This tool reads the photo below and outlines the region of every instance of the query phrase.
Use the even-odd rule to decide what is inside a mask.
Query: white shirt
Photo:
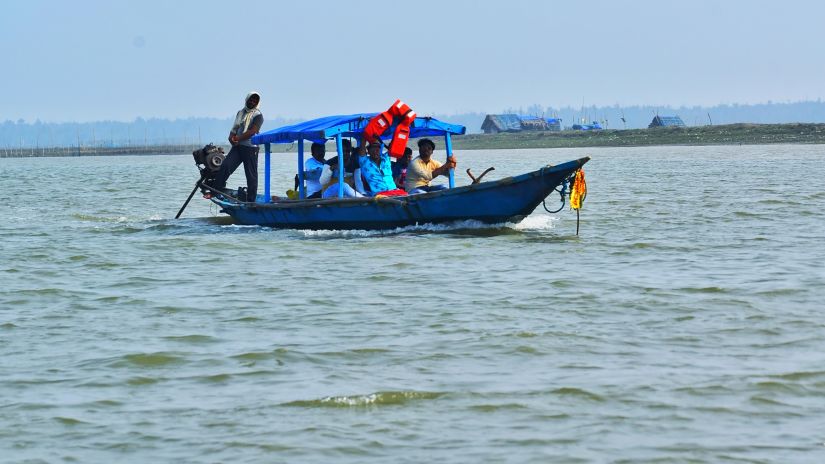
[[[310,157],[305,163],[306,194],[308,197],[322,189],[322,177],[325,171],[328,171],[324,162],[319,161],[312,157]]]

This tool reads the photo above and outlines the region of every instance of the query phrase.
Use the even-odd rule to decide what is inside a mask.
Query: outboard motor
[[[211,185],[220,169],[222,164],[226,157],[223,148],[210,143],[202,148],[192,152],[193,157],[196,164],[201,173],[202,179],[207,185]]]
[[[206,194],[213,190],[211,185],[215,180],[226,157],[222,147],[218,147],[210,143],[202,148],[192,152],[193,157],[201,175],[194,188],[185,202],[174,218],[178,219],[199,187],[204,194]],[[204,186],[210,186],[209,188]]]

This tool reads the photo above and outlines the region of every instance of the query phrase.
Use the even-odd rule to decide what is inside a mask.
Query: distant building
[[[603,128],[599,122],[594,121],[589,124],[573,124],[570,129],[576,130],[587,131],[598,130],[602,130]]]
[[[547,130],[552,131],[561,131],[562,129],[562,119],[560,118],[547,118],[546,121],[548,128]]]
[[[685,124],[679,116],[662,116],[656,115],[653,119],[647,128],[662,127],[685,127]]]
[[[515,114],[499,114],[501,115],[488,114],[484,120],[481,128],[484,133],[493,134],[503,132],[519,132],[522,130],[520,118]]]
[[[521,129],[525,131],[543,131],[547,130],[547,124],[545,120],[541,117],[535,116],[528,116],[518,115],[521,125]]]
[[[546,119],[536,116],[528,116],[513,114],[488,114],[485,118],[481,127],[483,133],[492,134],[506,132],[537,131],[556,131],[561,130],[561,119],[556,118],[550,119]]]

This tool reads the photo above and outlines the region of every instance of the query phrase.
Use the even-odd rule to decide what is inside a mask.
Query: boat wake
[[[491,236],[527,232],[544,231],[553,230],[559,218],[545,215],[528,216],[521,223],[506,223],[490,224],[475,220],[466,220],[440,224],[424,224],[402,227],[386,230],[294,230],[294,232],[309,238],[339,238],[388,236],[410,234],[421,234],[442,233],[479,236]]]

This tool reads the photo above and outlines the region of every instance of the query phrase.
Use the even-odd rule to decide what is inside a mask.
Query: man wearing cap
[[[238,198],[243,201],[255,201],[257,193],[258,173],[258,147],[251,142],[250,138],[260,131],[264,118],[258,107],[260,96],[257,92],[250,92],[245,99],[245,106],[237,112],[233,125],[228,138],[232,147],[222,165],[213,187],[220,190],[224,189],[229,176],[243,163],[247,184],[247,193],[246,198]]]
[[[380,142],[375,141],[369,144],[367,148],[367,156],[361,156],[359,160],[362,174],[372,195],[383,194],[389,194],[396,191],[397,187],[394,182],[392,174],[391,163],[388,152],[382,153]]]

